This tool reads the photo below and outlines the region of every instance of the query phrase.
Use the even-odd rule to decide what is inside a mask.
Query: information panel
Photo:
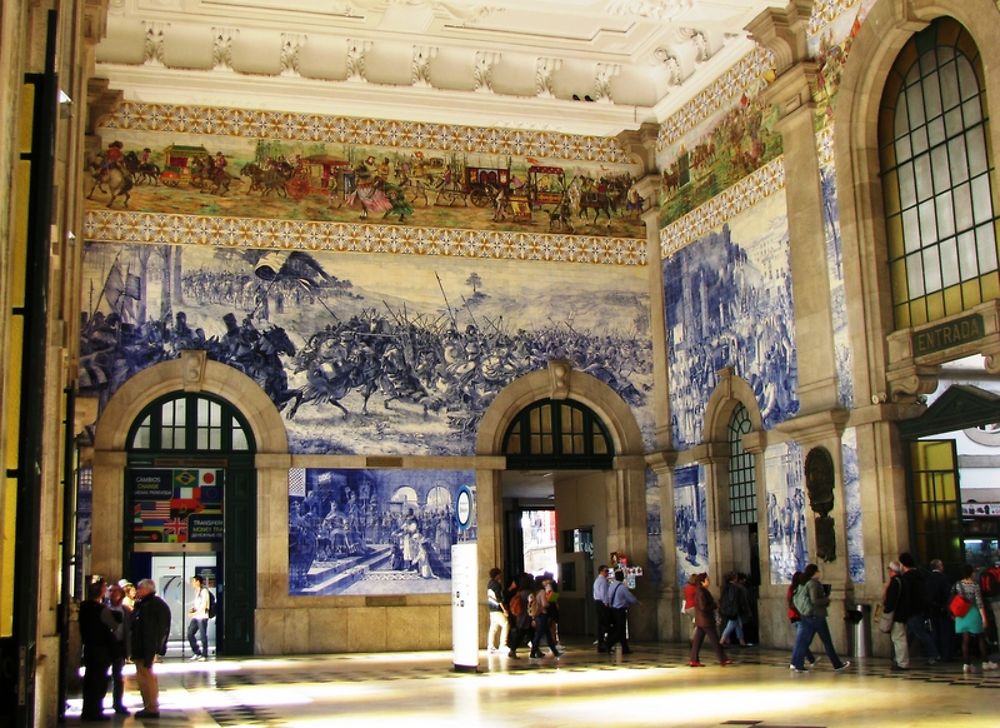
[[[453,642],[453,663],[456,671],[477,671],[479,655],[478,619],[479,613],[477,580],[478,572],[477,544],[472,542],[453,544],[452,549],[452,620]]]

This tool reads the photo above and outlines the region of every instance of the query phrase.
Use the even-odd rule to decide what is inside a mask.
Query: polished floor
[[[963,673],[961,663],[912,668],[905,673],[892,670],[887,659],[853,658],[850,668],[835,674],[824,657],[807,675],[790,672],[787,652],[750,648],[732,650],[735,665],[719,666],[704,649],[705,668],[688,668],[686,650],[678,645],[633,645],[632,655],[598,655],[589,644],[568,645],[564,658],[514,659],[482,652],[478,673],[453,671],[451,652],[322,655],[274,658],[216,659],[197,663],[169,657],[158,667],[161,689],[161,719],[144,723],[132,716],[103,725],[220,726],[405,726],[409,728],[490,726],[608,728],[615,726],[749,726],[782,728],[936,726],[971,728],[1000,726],[1000,671]],[[126,703],[133,711],[142,707],[131,672],[126,689]],[[66,724],[92,725],[79,721],[79,697],[69,701]]]

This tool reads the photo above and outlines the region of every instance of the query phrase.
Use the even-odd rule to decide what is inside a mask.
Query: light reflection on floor
[[[902,726],[996,727],[1000,701],[1000,673],[964,675],[957,664],[913,670],[904,676],[890,671],[886,659],[859,660],[844,674],[831,673],[828,663],[805,675],[790,673],[784,652],[750,649],[736,653],[737,665],[689,669],[681,646],[641,645],[629,656],[599,657],[587,646],[570,647],[565,659],[533,661],[482,655],[479,674],[454,673],[449,652],[230,659],[191,663],[169,658],[159,666],[162,718],[151,725],[184,726],[321,726],[404,725],[408,728],[432,727],[509,726],[515,714],[519,726],[559,727],[677,726],[705,728],[720,725],[893,727]],[[126,702],[133,711],[141,707],[133,672],[129,669]],[[80,699],[71,699],[67,724],[79,724]],[[108,725],[141,726],[140,720],[129,718]]]

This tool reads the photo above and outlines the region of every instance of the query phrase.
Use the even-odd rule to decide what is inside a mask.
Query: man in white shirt
[[[187,632],[188,640],[192,650],[191,660],[206,660],[208,653],[208,641],[207,630],[209,618],[210,598],[208,589],[204,585],[204,579],[199,575],[192,577],[191,583],[195,590],[191,608],[189,610],[190,620]],[[200,648],[197,640],[200,632]]]
[[[608,566],[601,564],[595,579],[592,592],[597,616],[597,644],[598,652],[604,653],[608,651],[607,642],[607,637],[610,621],[610,613],[608,601]]]

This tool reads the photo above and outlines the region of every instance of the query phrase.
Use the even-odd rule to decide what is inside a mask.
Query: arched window
[[[896,328],[908,328],[961,312],[979,303],[1000,296],[996,224],[990,180],[992,172],[982,66],[978,50],[966,30],[952,19],[942,18],[911,38],[898,56],[884,87],[879,118],[880,169],[886,218],[888,253]]]
[[[611,469],[614,456],[613,442],[603,422],[588,408],[574,401],[545,399],[531,404],[517,415],[508,428],[503,441],[503,452],[507,457],[509,467],[525,469],[546,468],[572,469],[576,468]]]
[[[170,395],[151,404],[137,417],[127,440],[129,450],[136,451],[235,452],[251,452],[254,447],[251,431],[237,410],[223,400],[202,394],[182,393]]]
[[[755,459],[753,454],[744,450],[742,443],[742,436],[752,431],[752,424],[746,407],[739,403],[730,420],[728,431],[729,453],[729,467],[730,519],[733,526],[757,523],[756,485],[755,478]]]

